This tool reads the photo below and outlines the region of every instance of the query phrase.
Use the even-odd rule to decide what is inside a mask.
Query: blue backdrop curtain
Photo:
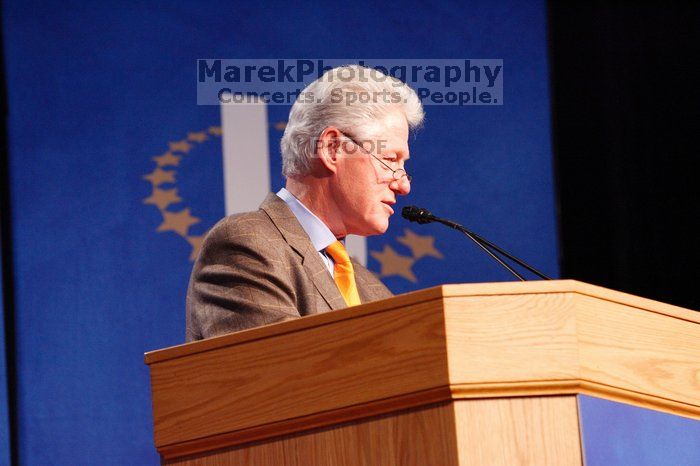
[[[15,344],[11,350],[16,369],[17,456],[23,464],[157,464],[153,443],[148,373],[142,357],[143,352],[184,342],[184,297],[197,239],[224,214],[219,108],[196,105],[196,59],[201,58],[491,58],[504,60],[504,103],[497,106],[428,106],[425,126],[412,142],[409,168],[415,180],[408,202],[425,206],[465,224],[553,276],[558,275],[556,221],[552,171],[545,5],[541,2],[406,2],[389,4],[361,1],[341,8],[325,5],[290,8],[289,2],[267,2],[253,6],[221,1],[149,3],[137,2],[3,1],[3,27],[9,112],[9,167],[12,202]],[[444,283],[511,280],[508,275],[456,232],[435,226],[418,227],[395,217],[386,235],[369,239],[369,268],[380,273],[381,263],[372,253],[394,253],[404,263],[403,273],[382,277],[395,293]],[[269,107],[272,188],[282,187],[278,144],[289,106]],[[437,253],[422,255],[409,247],[410,233],[432,239]],[[153,197],[155,188],[177,189],[177,198],[161,202]],[[177,166],[157,158],[169,153],[180,157]],[[165,212],[183,215],[173,224],[166,224]]]

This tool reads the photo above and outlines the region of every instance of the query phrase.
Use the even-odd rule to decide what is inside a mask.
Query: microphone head
[[[431,222],[436,218],[426,209],[419,208],[415,206],[407,206],[402,209],[402,217],[412,222],[417,222],[420,224],[426,224]]]

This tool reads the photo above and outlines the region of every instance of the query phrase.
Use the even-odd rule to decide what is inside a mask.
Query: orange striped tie
[[[326,250],[335,263],[334,268],[334,279],[347,305],[352,306],[361,304],[354,275],[354,270],[350,258],[344,245],[339,241],[337,241],[326,248]]]

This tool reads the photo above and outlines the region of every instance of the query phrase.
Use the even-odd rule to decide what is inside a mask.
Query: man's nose
[[[405,175],[398,180],[393,180],[389,186],[396,194],[401,195],[406,195],[410,192],[411,188],[411,183]]]

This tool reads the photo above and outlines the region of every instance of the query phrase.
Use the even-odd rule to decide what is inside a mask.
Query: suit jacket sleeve
[[[282,257],[284,252],[270,246],[270,235],[278,234],[256,218],[254,213],[235,217],[228,217],[215,226],[205,239],[198,259],[193,269],[187,295],[187,341],[197,340],[298,317],[293,279],[289,272],[288,259]]]

